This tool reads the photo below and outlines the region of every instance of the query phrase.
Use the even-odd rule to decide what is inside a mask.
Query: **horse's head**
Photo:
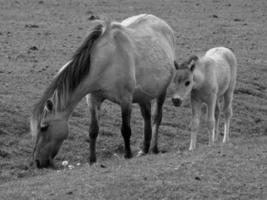
[[[196,61],[197,63],[198,57],[196,56],[192,56],[185,62],[180,65],[176,64],[175,65],[176,70],[174,78],[174,93],[172,97],[172,101],[175,107],[176,106],[180,106],[185,98],[189,95],[193,87],[193,74],[195,67]]]
[[[31,128],[32,134],[35,140],[35,144],[33,152],[33,161],[38,168],[47,167],[53,166],[53,159],[57,154],[63,142],[68,136],[68,124],[67,120],[62,117],[56,115],[54,109],[52,101],[48,100],[45,107],[44,106],[43,116],[40,121],[32,119],[31,122]]]

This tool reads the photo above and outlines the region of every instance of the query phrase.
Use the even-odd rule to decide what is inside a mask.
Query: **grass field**
[[[84,0],[71,1],[67,0],[19,0],[0,0],[0,147],[0,199],[267,199],[267,58],[267,2],[263,0],[206,0],[202,1],[184,0],[179,1],[171,0],[126,0],[122,1]],[[238,60],[238,74],[233,106],[234,114],[231,126],[231,144],[224,146],[218,144],[213,147],[207,147],[208,137],[204,119],[198,138],[197,149],[193,152],[188,151],[190,136],[190,126],[191,114],[189,101],[181,108],[174,108],[168,98],[165,104],[162,123],[159,133],[159,147],[164,153],[126,160],[123,159],[123,142],[120,132],[121,117],[119,107],[109,102],[104,103],[101,113],[100,132],[97,143],[98,163],[90,168],[87,163],[89,145],[88,140],[89,117],[84,99],[75,110],[70,121],[70,134],[56,159],[58,166],[65,159],[77,167],[71,170],[61,168],[57,171],[48,169],[38,170],[29,167],[32,145],[28,121],[33,104],[37,101],[56,73],[69,59],[82,41],[87,31],[93,24],[89,19],[92,14],[120,21],[125,18],[140,13],[151,13],[163,19],[175,29],[177,58],[178,64],[193,53],[202,53],[215,46],[226,46],[234,51]],[[136,154],[142,143],[143,123],[138,107],[134,105],[132,120],[133,133],[131,142],[133,151]],[[81,163],[80,167],[75,165]]]

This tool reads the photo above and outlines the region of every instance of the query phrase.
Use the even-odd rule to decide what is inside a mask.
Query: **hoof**
[[[222,141],[222,145],[232,147],[235,145],[232,143],[231,142],[231,141],[227,140],[229,141],[223,142]]]
[[[159,153],[158,147],[156,146],[152,148],[152,153],[157,154]]]
[[[89,164],[92,165],[96,163],[96,158],[95,157],[93,158],[89,158]]]
[[[189,150],[190,151],[194,151],[195,148],[196,147],[192,148],[194,147],[190,147]]]
[[[132,154],[133,153],[128,153],[124,155],[125,159],[129,159],[133,157]]]
[[[230,139],[228,138],[223,138],[223,144],[227,144],[230,143]]]
[[[213,141],[211,142],[209,142],[208,146],[211,147],[215,145],[215,142]]]
[[[137,157],[140,157],[145,155],[146,153],[142,150],[140,150],[137,154],[136,158]]]

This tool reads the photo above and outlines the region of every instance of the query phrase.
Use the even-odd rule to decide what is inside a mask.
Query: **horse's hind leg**
[[[144,120],[144,137],[143,148],[140,152],[139,150],[138,156],[141,156],[148,153],[150,145],[151,137],[151,103],[149,102],[144,102],[146,103],[141,103],[139,104],[140,106],[142,116]]]
[[[224,104],[223,109],[225,121],[224,128],[224,132],[223,143],[227,143],[229,140],[229,133],[230,121],[232,117],[232,107],[233,91],[231,90],[229,90],[225,93],[224,98]]]
[[[87,97],[87,101],[91,115],[91,121],[89,131],[90,148],[89,163],[92,164],[96,162],[96,155],[95,148],[96,140],[98,135],[99,129],[99,112],[101,104],[103,100],[100,99],[93,95],[88,95]]]
[[[130,98],[128,101],[124,101],[121,105],[121,111],[122,119],[121,132],[124,140],[125,146],[125,158],[131,158],[132,156],[132,154],[130,146],[131,128],[130,123],[131,117],[132,105],[132,101]]]
[[[159,152],[158,149],[158,131],[162,118],[162,107],[165,100],[166,94],[166,92],[165,92],[159,96],[156,101],[156,106],[155,110],[153,114],[153,118],[152,133],[152,146],[151,148],[153,153],[157,153]]]

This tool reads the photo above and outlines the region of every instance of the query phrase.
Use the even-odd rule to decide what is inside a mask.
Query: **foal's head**
[[[197,56],[191,56],[187,61],[178,66],[178,64],[175,65],[176,69],[176,71],[174,79],[175,91],[172,97],[172,101],[175,107],[176,106],[180,106],[185,98],[189,95],[193,87],[193,72],[195,68],[195,63],[197,62],[198,58]]]
[[[31,130],[34,137],[35,135],[35,145],[33,153],[33,160],[38,168],[54,166],[53,159],[57,154],[63,142],[68,136],[68,124],[67,120],[59,116],[55,116],[54,107],[52,101],[48,100],[45,107],[43,112],[44,114],[40,122],[39,123],[34,120],[31,121]]]

